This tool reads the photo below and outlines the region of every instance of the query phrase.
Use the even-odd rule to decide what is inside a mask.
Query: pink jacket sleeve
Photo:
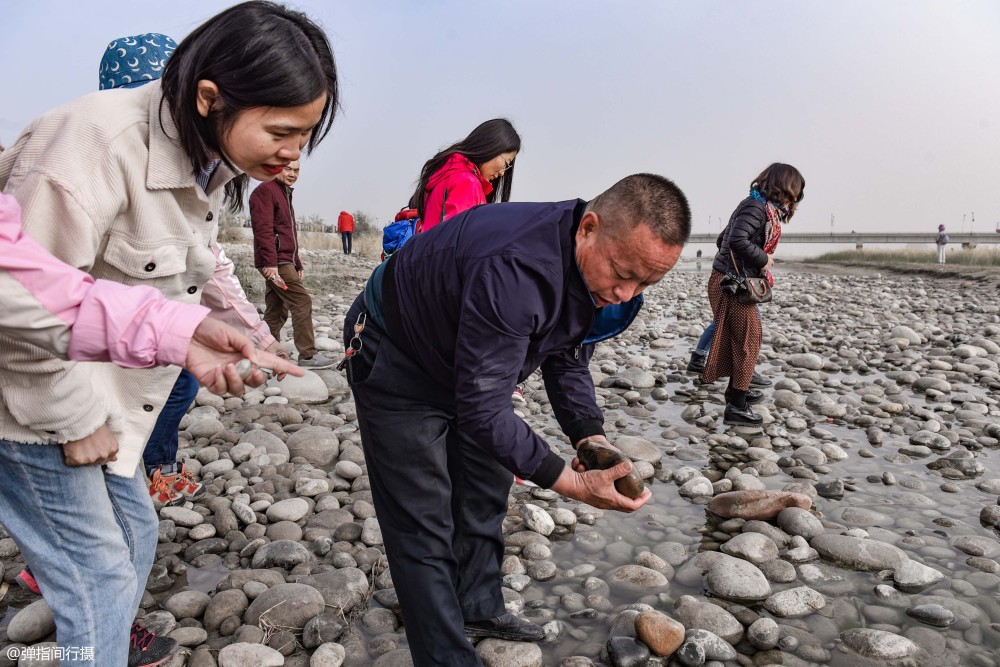
[[[158,365],[183,365],[193,331],[209,312],[202,306],[169,301],[159,291],[147,286],[127,286],[113,282],[94,279],[89,275],[61,262],[23,232],[20,209],[14,198],[0,194],[0,291],[3,295],[3,306],[0,310],[0,332],[30,342],[61,358],[79,361],[110,361],[122,367],[137,368]]]
[[[247,335],[259,349],[266,349],[275,342],[266,324],[261,319],[256,309],[248,300],[235,274],[233,262],[227,257],[224,250],[218,242],[213,240],[210,247],[216,258],[216,268],[213,276],[204,287],[201,304],[213,310],[213,316]]]
[[[425,218],[422,222],[421,230],[425,231],[450,218],[475,206],[486,203],[483,188],[478,179],[473,173],[469,172],[451,177],[432,189],[425,210]],[[444,207],[442,216],[442,202]]]

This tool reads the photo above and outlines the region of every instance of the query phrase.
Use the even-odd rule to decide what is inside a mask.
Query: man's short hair
[[[683,192],[670,180],[656,174],[642,173],[625,177],[589,203],[588,208],[601,216],[602,224],[607,231],[614,236],[621,232],[631,230],[641,224],[647,224],[659,238],[669,245],[684,245],[690,236],[691,228],[691,214],[689,205]]]

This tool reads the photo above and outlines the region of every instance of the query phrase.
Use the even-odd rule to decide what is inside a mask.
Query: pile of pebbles
[[[649,292],[646,309],[625,335],[597,347],[591,366],[610,439],[631,459],[655,499],[633,515],[604,512],[532,486],[514,485],[504,526],[503,592],[508,609],[543,626],[547,638],[536,644],[484,640],[476,648],[487,666],[778,665],[1000,665],[1000,468],[995,461],[1000,438],[1000,309],[994,293],[969,282],[860,275],[779,274],[774,303],[762,307],[764,342],[759,370],[776,382],[760,406],[765,425],[756,432],[724,428],[722,385],[700,385],[684,371],[690,349],[709,320],[704,273],[675,271]],[[181,457],[209,490],[199,502],[160,510],[158,557],[142,600],[142,620],[152,631],[174,637],[186,648],[167,665],[197,667],[411,665],[369,486],[353,402],[343,377],[331,369],[224,400],[203,392],[181,426]],[[54,625],[44,601],[12,588],[4,601],[18,610],[0,632],[3,647],[53,642]],[[332,356],[342,352],[339,323],[362,283],[349,275],[336,293],[315,297],[318,347]],[[539,376],[530,378],[519,413],[568,460],[573,449],[559,430]],[[10,583],[23,564],[12,540],[0,533],[0,570]]]

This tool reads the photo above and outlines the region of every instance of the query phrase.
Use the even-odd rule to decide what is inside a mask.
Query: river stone
[[[605,645],[605,650],[607,654],[607,661],[613,667],[642,667],[648,664],[650,653],[649,648],[644,644],[631,637],[618,636],[610,638]]]
[[[922,342],[920,336],[910,327],[903,325],[897,325],[889,332],[889,338],[903,338],[913,345],[918,345]]]
[[[714,562],[708,570],[704,579],[707,589],[714,595],[727,599],[738,601],[756,601],[766,599],[771,593],[770,585],[763,573],[752,563],[736,558],[727,556]]]
[[[326,427],[308,426],[297,431],[290,436],[286,443],[290,458],[300,457],[316,466],[326,466],[336,459],[339,453],[339,442],[333,431]]]
[[[250,605],[246,612],[244,619],[247,624],[259,626],[263,623],[284,628],[303,628],[309,620],[323,612],[325,607],[323,597],[318,590],[308,585],[300,583],[289,583],[272,587],[257,597]]]
[[[935,569],[912,560],[907,559],[894,571],[893,578],[897,588],[906,593],[915,593],[923,590],[943,580],[945,575]]]
[[[777,520],[778,526],[788,534],[801,536],[808,539],[824,534],[825,530],[820,520],[809,511],[800,507],[787,507],[779,513]]]
[[[287,521],[296,522],[303,518],[309,513],[310,509],[309,502],[301,498],[290,498],[276,502],[269,506],[265,512],[268,520],[272,522]]]
[[[205,611],[210,601],[210,597],[206,593],[199,591],[192,590],[190,591],[183,591],[175,594],[166,599],[162,604],[162,608],[174,615],[176,619],[193,618],[200,618]]]
[[[899,660],[912,656],[918,651],[918,647],[909,639],[890,632],[866,628],[852,628],[841,633],[841,639],[848,648],[865,657],[882,661]]]
[[[658,611],[652,610],[641,612],[636,619],[635,628],[638,638],[644,642],[655,655],[662,656],[668,656],[674,653],[684,640],[685,634],[685,628],[681,623]]]
[[[296,541],[288,540],[279,540],[263,545],[257,549],[253,556],[251,563],[252,568],[262,568],[279,567],[290,569],[300,564],[309,562],[310,555],[306,547]]]
[[[528,642],[507,641],[491,638],[486,638],[475,647],[479,657],[485,667],[543,667],[543,657],[541,648],[536,643]]]
[[[847,507],[838,512],[834,512],[833,516],[838,517],[841,522],[854,526],[869,527],[876,526],[883,527],[893,525],[895,522],[893,518],[885,514],[865,508],[859,507]]]
[[[364,520],[362,527],[361,540],[366,546],[378,546],[383,544],[382,532],[377,517],[369,517]]]
[[[774,594],[765,600],[763,607],[775,615],[784,618],[804,616],[819,610],[826,606],[826,599],[822,594],[806,586],[789,589]]]
[[[555,524],[553,518],[542,508],[530,503],[526,503],[522,508],[522,513],[524,520],[525,526],[529,529],[544,536],[550,535],[555,530]]]
[[[685,643],[690,643],[692,642],[701,646],[704,650],[706,660],[711,660],[726,661],[733,660],[738,656],[733,646],[718,636],[708,631],[701,629],[688,629],[685,634]]]
[[[241,437],[239,443],[249,443],[255,446],[264,447],[268,454],[271,464],[275,465],[279,465],[288,461],[290,457],[288,448],[282,440],[273,434],[263,429],[256,429],[244,433]]]
[[[352,567],[347,567],[301,578],[300,582],[315,588],[321,593],[326,605],[335,611],[340,610],[346,615],[353,609],[367,598],[370,587],[368,578],[362,570]]]
[[[679,487],[678,492],[680,496],[693,499],[706,498],[711,497],[714,493],[714,488],[710,480],[702,476],[698,475],[685,482]]]
[[[228,645],[222,648],[218,656],[219,667],[282,667],[285,663],[285,658],[279,651],[261,644],[237,643]]]
[[[805,465],[810,466],[824,465],[827,461],[826,455],[819,449],[810,445],[806,445],[798,448],[794,451],[793,456]]]
[[[778,547],[770,538],[759,533],[740,533],[724,543],[720,548],[723,553],[758,564],[778,558]]]
[[[336,643],[328,642],[317,647],[310,658],[309,667],[341,667],[345,661],[346,655],[346,649],[341,645]]]
[[[31,644],[47,636],[55,631],[55,622],[53,613],[43,598],[39,599],[20,610],[14,615],[6,629],[7,639],[11,642]]]
[[[747,637],[752,646],[760,650],[770,650],[776,646],[780,637],[779,626],[772,618],[762,617],[752,623],[747,630]]]
[[[726,518],[740,518],[748,520],[759,519],[770,519],[776,516],[784,509],[788,507],[811,508],[812,502],[807,495],[780,491],[756,490],[744,490],[722,493],[714,497],[708,504],[708,509],[716,515]]]
[[[906,610],[907,615],[923,623],[938,627],[949,627],[955,623],[957,619],[954,613],[941,605],[933,604],[925,604],[911,607]]]
[[[281,389],[281,396],[285,397],[291,403],[303,403],[312,404],[326,402],[329,398],[329,391],[325,382],[318,374],[310,370],[305,369],[302,377],[287,375],[280,381],[274,379],[268,380],[267,387],[277,387]]]
[[[812,539],[810,545],[823,557],[844,568],[859,571],[875,571],[887,569],[893,570],[908,558],[903,551],[892,545],[872,539],[865,539],[843,535],[823,534]]]
[[[246,504],[239,501],[235,501],[231,504],[230,509],[239,521],[245,525],[249,525],[257,523],[257,517],[255,512]]]
[[[824,361],[819,355],[811,353],[796,353],[788,356],[786,360],[789,365],[796,368],[800,368],[817,371],[822,369],[824,365]]]
[[[658,588],[667,586],[669,582],[663,574],[649,568],[638,565],[624,565],[615,570],[613,576],[613,581],[622,582],[644,588]]]
[[[210,600],[204,612],[204,627],[209,630],[217,630],[225,619],[234,616],[241,617],[249,605],[248,598],[242,589],[219,590]]]
[[[192,421],[186,430],[193,438],[212,438],[226,428],[224,424],[217,419],[209,418],[203,418]]]
[[[196,511],[176,506],[164,506],[160,511],[160,518],[173,521],[178,526],[190,528],[200,524],[204,521],[204,517]]]
[[[924,394],[929,390],[933,390],[944,393],[949,393],[951,390],[951,385],[945,380],[931,376],[926,376],[918,379],[912,384],[913,390]]]
[[[1000,555],[1000,544],[995,540],[989,538],[978,536],[961,536],[954,539],[953,546],[958,549],[971,556],[976,556],[990,558],[994,558]]]
[[[675,654],[675,656],[680,663],[686,667],[697,667],[704,664],[706,660],[705,651],[704,647],[696,642],[691,641],[683,644]]]
[[[615,440],[614,445],[619,450],[627,457],[633,461],[646,461],[653,464],[659,463],[663,453],[659,447],[653,443],[643,438],[622,435]]]
[[[723,638],[731,644],[737,643],[743,637],[743,626],[732,614],[716,604],[704,602],[693,596],[684,595],[678,600],[671,615],[687,629],[704,629]]]

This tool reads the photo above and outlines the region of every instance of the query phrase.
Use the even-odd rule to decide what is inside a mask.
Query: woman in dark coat
[[[760,315],[754,303],[741,303],[721,287],[726,272],[765,278],[773,285],[773,278],[770,273],[774,261],[773,254],[780,239],[782,225],[789,221],[803,196],[805,181],[797,169],[791,165],[775,163],[765,169],[752,183],[750,193],[736,208],[723,235],[720,249],[713,262],[713,269],[708,286],[708,294],[717,327],[715,338],[705,366],[703,382],[710,383],[721,377],[729,377],[724,418],[725,425],[760,426],[764,420],[748,406],[763,399],[763,394],[750,386],[761,344],[762,333]]]

